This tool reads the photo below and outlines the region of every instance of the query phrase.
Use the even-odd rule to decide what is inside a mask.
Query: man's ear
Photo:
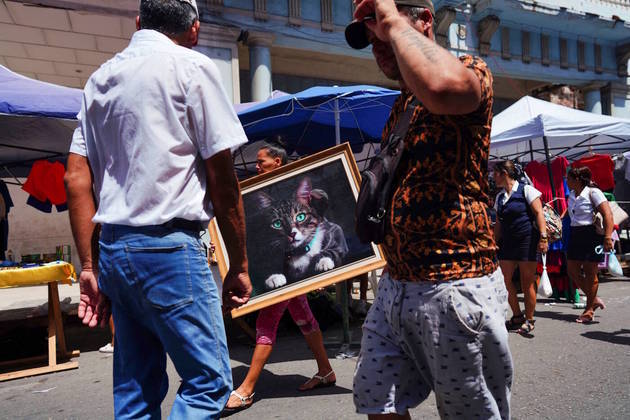
[[[188,33],[189,40],[189,44],[193,47],[197,45],[198,44],[198,40],[200,27],[200,22],[199,20],[195,20]]]
[[[430,38],[433,33],[434,18],[429,9],[424,9],[416,23],[417,24],[421,25],[422,33],[426,36]]]
[[[139,30],[141,29],[140,18],[140,16],[136,16],[135,23],[136,21],[136,29]]]

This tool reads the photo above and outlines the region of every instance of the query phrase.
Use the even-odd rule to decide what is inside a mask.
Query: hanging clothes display
[[[615,165],[612,159],[609,155],[595,154],[594,155],[585,157],[581,159],[574,161],[571,166],[575,168],[583,167],[587,167],[591,170],[592,176],[592,181],[595,182],[602,191],[612,191],[615,187],[615,182],[613,172],[615,168]]]
[[[544,203],[550,202],[555,198],[560,198],[556,202],[556,209],[560,215],[567,208],[566,199],[568,192],[565,188],[565,182],[564,180],[568,166],[568,161],[565,157],[559,156],[551,162],[552,172],[555,187],[556,197],[553,196],[546,163],[533,161],[527,164],[525,171],[532,181],[535,188],[542,192],[542,199]]]
[[[65,166],[59,162],[50,162],[46,160],[41,160],[34,163],[28,177],[22,189],[31,195],[26,203],[40,210],[50,214],[53,203],[59,212],[67,209],[67,198],[63,179],[65,174]]]
[[[5,254],[7,250],[8,246],[8,234],[9,230],[8,215],[10,211],[10,208],[14,206],[13,202],[9,193],[7,185],[4,181],[0,180],[0,198],[2,201],[3,206],[0,209],[0,259],[5,260],[6,258]]]

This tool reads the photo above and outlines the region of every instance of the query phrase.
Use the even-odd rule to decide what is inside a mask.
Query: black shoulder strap
[[[400,117],[390,134],[390,140],[392,135],[404,139],[406,135],[414,113],[417,106],[419,103],[416,97],[408,104],[406,109]]]

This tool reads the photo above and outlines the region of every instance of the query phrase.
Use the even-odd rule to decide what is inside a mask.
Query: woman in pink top
[[[276,336],[278,325],[286,309],[299,327],[316,360],[318,368],[318,373],[299,387],[299,391],[306,391],[321,387],[334,385],[337,380],[329,361],[323,342],[323,337],[317,321],[314,317],[307,301],[306,296],[302,295],[259,310],[256,326],[256,344],[249,370],[244,380],[238,388],[232,393],[224,411],[229,412],[239,411],[248,408],[253,402],[255,385],[272,351]],[[287,162],[287,153],[283,148],[266,144],[258,151],[256,169],[259,174],[269,172],[281,166]]]

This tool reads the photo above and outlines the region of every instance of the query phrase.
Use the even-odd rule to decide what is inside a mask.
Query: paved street
[[[601,284],[600,295],[607,304],[607,310],[597,313],[596,324],[582,325],[573,322],[580,312],[567,303],[549,305],[539,302],[534,337],[529,339],[511,333],[510,340],[516,370],[512,401],[513,419],[630,419],[630,280],[620,281],[607,281]],[[76,345],[81,342],[80,368],[76,370],[0,383],[0,418],[13,419],[29,418],[76,419],[112,418],[111,374],[112,357],[95,351],[106,339],[103,331],[91,332],[77,326],[69,328],[69,340]],[[337,386],[305,394],[297,391],[297,387],[315,372],[315,364],[301,336],[292,332],[282,335],[257,387],[254,405],[246,411],[233,415],[230,419],[344,419],[363,418],[354,413],[352,401],[352,375],[357,359],[331,359],[337,375]],[[236,385],[244,378],[252,349],[237,337],[231,340],[231,355]],[[435,403],[431,398],[411,413],[413,418],[437,418]],[[162,409],[166,418],[180,379],[169,364],[170,390]],[[334,342],[340,339],[340,330],[325,331],[331,358],[337,353]],[[359,340],[358,323],[353,332],[353,339]]]

